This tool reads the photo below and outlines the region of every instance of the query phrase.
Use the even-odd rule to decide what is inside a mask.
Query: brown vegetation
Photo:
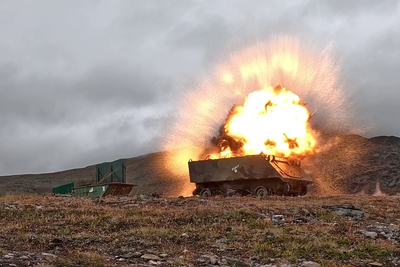
[[[400,259],[399,241],[400,209],[399,211],[400,197],[339,196],[333,197],[270,197],[263,199],[244,197],[214,198],[207,200],[194,197],[173,199],[138,197],[110,197],[93,199],[64,197],[29,195],[24,196],[8,195],[0,198],[0,264],[10,263],[19,266],[140,266],[134,264],[157,264],[165,266],[201,266],[212,263],[229,266],[257,266],[270,263],[276,264],[280,262],[298,266],[305,260],[311,260],[325,266],[362,266],[371,262],[377,262],[390,266]],[[350,203],[360,208],[363,213],[362,217],[342,217],[323,206]],[[386,236],[379,232],[382,227],[390,227],[391,236]],[[283,215],[284,221],[275,221],[273,215]],[[364,231],[375,231],[378,236],[370,236]]]

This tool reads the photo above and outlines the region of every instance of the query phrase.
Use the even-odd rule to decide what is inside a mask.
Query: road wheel
[[[203,189],[202,189],[200,193],[200,197],[204,198],[208,198],[212,196],[212,194],[210,190],[211,189],[205,188]]]
[[[284,191],[283,195],[288,196],[290,195],[291,187],[292,187],[290,183],[284,183]]]
[[[306,195],[308,191],[307,186],[306,184],[302,184],[301,187],[302,187],[301,190],[300,195],[302,196]]]
[[[257,187],[254,191],[254,195],[257,197],[265,197],[269,195],[269,191],[263,186],[261,186]]]

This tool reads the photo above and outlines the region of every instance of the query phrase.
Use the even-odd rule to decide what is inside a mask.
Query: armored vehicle
[[[188,164],[190,177],[190,182],[196,184],[196,188],[193,192],[193,195],[199,195],[202,197],[209,197],[218,194],[224,195],[233,190],[242,194],[250,194],[261,197],[267,196],[272,194],[281,195],[305,195],[307,192],[307,185],[313,182],[311,177],[302,170],[300,165],[300,161],[296,159],[279,158],[271,155],[258,154],[260,155],[251,155],[240,157],[214,159],[210,159],[195,161],[189,160]]]

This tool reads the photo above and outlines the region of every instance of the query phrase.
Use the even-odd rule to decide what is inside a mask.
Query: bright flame
[[[232,111],[224,126],[224,132],[219,143],[220,149],[219,157],[223,157],[263,153],[284,156],[312,154],[315,150],[316,141],[310,129],[308,123],[310,116],[310,112],[297,95],[279,86],[275,88],[271,87],[258,91],[249,94],[245,101],[244,105],[235,106]],[[239,150],[234,151],[228,146],[224,136],[228,136],[234,139],[236,143],[241,143]],[[213,159],[219,155],[212,155]]]

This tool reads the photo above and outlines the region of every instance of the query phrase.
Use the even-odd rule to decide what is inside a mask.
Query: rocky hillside
[[[331,136],[327,135],[320,138],[321,151],[318,155],[303,160],[303,168],[314,176],[317,185],[311,192],[316,194],[349,193],[360,193],[373,194],[380,191],[387,194],[395,194],[400,193],[400,138],[392,136],[381,136],[368,139],[357,135],[351,135]],[[137,184],[133,191],[134,194],[145,194],[156,193],[161,195],[178,196],[184,192],[188,193],[189,179],[185,172],[178,176],[170,174],[164,163],[170,154],[166,152],[158,152],[127,159],[127,182]],[[95,166],[90,166],[85,168],[64,171],[55,173],[32,175],[20,175],[0,177],[0,196],[9,193],[49,193],[53,187],[72,182],[78,185],[90,183],[95,179]]]
[[[400,193],[400,138],[392,136],[386,136],[374,137],[369,139],[356,135],[343,135],[341,136],[328,136],[321,138],[322,142],[321,152],[317,155],[304,161],[303,167],[314,176],[317,186],[317,191],[321,193],[355,193],[378,194],[382,193],[391,195]]]

